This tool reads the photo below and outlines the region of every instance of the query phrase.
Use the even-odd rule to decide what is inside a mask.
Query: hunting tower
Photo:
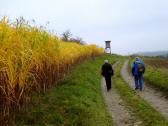
[[[111,54],[111,46],[110,45],[111,41],[105,41],[105,53],[107,53]]]

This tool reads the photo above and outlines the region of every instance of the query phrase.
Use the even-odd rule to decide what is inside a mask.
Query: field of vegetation
[[[113,88],[117,89],[117,93],[120,95],[124,102],[123,106],[127,106],[128,109],[133,113],[136,118],[142,120],[141,125],[146,126],[167,126],[168,124],[167,120],[145,100],[135,93],[135,91],[129,87],[128,83],[124,81],[120,73],[121,68],[125,60],[126,59],[119,56],[107,55],[88,60],[76,67],[60,82],[58,86],[56,86],[49,90],[45,94],[41,93],[33,96],[33,100],[34,102],[32,107],[29,107],[29,110],[26,112],[21,112],[17,114],[16,119],[16,125],[35,125],[39,126],[48,125],[67,126],[71,125],[78,126],[78,125],[85,126],[91,126],[95,125],[100,126],[113,126],[114,123],[110,115],[102,95],[101,87],[100,83],[101,77],[101,67],[105,59],[108,59],[112,64],[117,61],[121,62],[115,69],[115,73],[113,79]]]
[[[123,57],[115,55],[106,55],[102,56],[105,50],[94,45],[86,45],[79,43],[77,39],[62,39],[57,36],[50,33],[44,27],[33,27],[26,22],[22,17],[14,22],[7,22],[4,18],[0,23],[0,121],[3,126],[12,125],[27,125],[46,126],[48,125],[67,126],[71,125],[76,126],[93,126],[97,125],[102,126],[112,126],[114,123],[108,109],[102,94],[101,84],[101,67],[105,59],[108,59],[112,64],[117,61],[119,63],[115,69],[115,73],[113,79],[113,88],[115,88],[123,101],[125,106],[132,112],[137,119],[140,119],[144,126],[163,126],[168,125],[167,121],[160,111],[153,107],[133,90],[129,86],[127,82],[122,77],[120,72],[124,62],[127,57]],[[167,75],[168,67],[168,60],[156,58],[144,58],[146,66],[145,79],[147,82],[163,92],[168,96],[168,73]],[[132,58],[129,59],[133,62]]]
[[[45,94],[41,93],[36,95],[33,98],[34,103],[32,108],[31,108],[26,112],[17,114],[16,121],[16,125],[26,125],[45,126],[49,125],[58,126],[113,126],[112,119],[108,111],[103,97],[100,83],[102,78],[101,77],[101,67],[105,59],[108,59],[112,64],[117,60],[117,56],[102,56],[94,59],[91,59],[81,64],[76,67],[60,82],[58,86],[53,87],[53,88],[48,90]]]
[[[88,59],[88,58],[97,56],[102,55],[104,49],[99,48],[95,45],[82,45],[75,43],[71,42],[71,43],[64,42],[58,37],[47,32],[45,29],[31,26],[23,19],[20,19],[15,22],[10,23],[3,20],[0,23],[0,122],[8,123],[9,117],[13,120],[15,111],[24,110],[28,104],[31,100],[32,92],[36,91],[37,92],[45,92],[47,88],[51,87],[55,84],[57,84],[74,65],[79,63],[84,60]]]
[[[168,82],[167,84],[168,80],[168,74],[167,72],[168,68],[167,70],[168,66],[168,60],[164,59],[153,58],[147,59],[149,58],[145,58],[145,61],[147,68],[146,72],[144,78],[145,76],[145,79],[147,82],[160,90],[162,90],[166,95],[167,97],[168,95]]]
[[[150,65],[154,67],[159,68],[168,69],[168,59],[158,58],[145,58],[145,62]]]

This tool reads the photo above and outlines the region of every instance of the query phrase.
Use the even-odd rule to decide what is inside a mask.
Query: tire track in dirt
[[[102,78],[101,83],[103,95],[105,99],[106,103],[108,107],[108,109],[113,119],[113,122],[115,126],[141,126],[139,125],[143,122],[137,120],[131,113],[128,109],[128,108],[125,107],[122,100],[114,87],[113,83],[112,85],[112,89],[111,90],[107,92],[105,80],[106,79]],[[119,63],[115,63],[116,66]],[[114,64],[113,67],[115,67]]]
[[[150,105],[158,111],[168,120],[168,100],[163,96],[162,92],[156,90],[151,87],[150,87],[144,83],[144,90],[141,92],[137,92],[138,94],[139,95],[145,100],[149,103],[150,103]],[[124,64],[121,70],[121,74],[125,81],[128,82],[130,87],[134,89],[135,87],[134,83],[134,79],[128,70],[129,68],[129,60],[127,60]]]

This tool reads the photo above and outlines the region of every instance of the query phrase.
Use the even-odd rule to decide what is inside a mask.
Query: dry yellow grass
[[[23,18],[15,23],[8,24],[6,20],[2,20],[0,23],[0,109],[1,109],[0,113],[0,117],[2,117],[0,121],[4,120],[4,118],[9,117],[11,113],[14,109],[19,110],[23,107],[23,105],[30,101],[32,92],[35,91],[44,91],[51,86],[59,81],[69,70],[71,66],[84,60],[92,56],[97,56],[103,54],[103,49],[98,48],[94,45],[80,45],[76,43],[69,43],[61,41],[58,37],[50,34],[44,30],[39,28],[32,27],[24,22]]]

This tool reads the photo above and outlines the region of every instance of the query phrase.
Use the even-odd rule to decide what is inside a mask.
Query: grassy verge
[[[135,96],[135,91],[131,89],[128,85],[122,78],[120,74],[120,70],[122,66],[122,62],[119,67],[114,71],[116,71],[115,75],[113,79],[114,85],[115,87],[118,91],[125,103],[135,115],[143,121],[143,126],[167,126],[168,124],[168,123],[164,117],[157,111],[153,108],[145,101],[140,97],[136,95]]]
[[[145,80],[150,84],[162,91],[166,94],[167,97],[168,95],[168,82],[167,84],[168,80],[168,76],[167,72],[166,72],[161,69],[152,67],[153,66],[148,65],[147,68],[146,72],[144,76]]]
[[[94,59],[95,60],[90,60],[78,66],[70,72],[70,73],[58,86],[53,88],[49,90],[44,94],[37,95],[33,97],[34,104],[29,111],[17,114],[16,121],[16,125],[20,125],[49,126],[112,126],[112,120],[110,115],[107,111],[103,96],[102,97],[100,82],[101,78],[100,73],[101,66],[105,60],[103,59],[107,59],[114,63],[116,56],[105,56]]]

